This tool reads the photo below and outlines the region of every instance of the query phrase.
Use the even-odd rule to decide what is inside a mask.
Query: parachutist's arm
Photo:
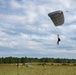
[[[57,38],[59,38],[59,34],[57,34]]]

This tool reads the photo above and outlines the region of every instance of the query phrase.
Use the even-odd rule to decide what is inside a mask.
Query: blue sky
[[[46,57],[63,58],[76,58],[76,0],[64,0],[66,1],[60,0],[0,0],[0,57],[10,56],[21,57],[25,56],[30,57]],[[56,27],[54,25],[50,18],[48,17],[48,13],[55,11],[57,10],[62,10],[64,14],[65,20],[64,24],[62,26]],[[60,45],[58,45],[56,44],[57,40],[57,34],[59,34],[61,39]]]

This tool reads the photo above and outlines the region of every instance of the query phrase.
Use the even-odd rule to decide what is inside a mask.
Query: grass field
[[[63,65],[65,66],[61,65],[48,65],[44,66],[40,65],[33,65],[29,67],[28,67],[25,65],[18,67],[17,66],[13,64],[14,65],[6,64],[8,65],[4,64],[0,64],[0,75],[76,75],[76,66],[72,66],[66,65],[68,66]]]

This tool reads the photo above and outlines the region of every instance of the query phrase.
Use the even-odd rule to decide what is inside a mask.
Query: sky
[[[7,57],[11,56],[16,57],[36,57],[40,58],[43,57],[60,58],[72,58],[76,59],[76,0],[64,0],[66,1],[60,0],[0,0],[0,57]],[[64,15],[65,22],[64,23],[62,26],[55,27],[53,23],[50,18],[49,19],[48,13],[56,11],[59,10],[63,11]],[[59,34],[61,39],[60,43],[61,44],[57,45],[57,34]]]

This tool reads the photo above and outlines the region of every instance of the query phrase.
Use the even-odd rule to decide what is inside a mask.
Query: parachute
[[[48,14],[48,15],[51,19],[53,22],[55,26],[59,26],[63,25],[64,21],[64,15],[62,11],[60,10],[58,11],[52,12]]]

